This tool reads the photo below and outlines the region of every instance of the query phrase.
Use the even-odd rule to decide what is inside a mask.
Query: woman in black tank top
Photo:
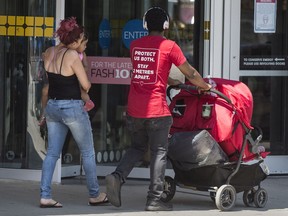
[[[80,87],[87,93],[91,86],[81,61],[75,49],[80,45],[83,38],[83,27],[78,25],[75,18],[71,17],[60,22],[60,26],[57,30],[55,35],[59,37],[60,42],[57,46],[51,47],[46,50],[44,56],[44,65],[47,72],[49,83],[46,88],[49,99],[45,108],[45,113],[48,132],[48,144],[47,153],[43,163],[40,190],[40,208],[57,208],[62,207],[62,204],[52,199],[51,190],[51,183],[56,163],[60,157],[66,136],[69,130],[70,130],[78,146],[82,156],[83,166],[86,176],[87,186],[89,194],[88,199],[88,204],[93,206],[108,202],[107,198],[105,193],[100,192],[96,172],[96,164],[93,138],[91,125],[87,111],[83,108],[83,102],[81,99]]]

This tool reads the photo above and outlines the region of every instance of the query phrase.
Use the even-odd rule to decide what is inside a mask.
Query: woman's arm
[[[86,72],[83,66],[83,64],[79,57],[77,52],[72,50],[72,52],[68,53],[71,55],[68,56],[72,56],[73,61],[72,62],[71,67],[73,71],[76,75],[79,81],[82,88],[85,92],[88,92],[91,87],[91,84],[89,80]],[[69,58],[68,58],[66,59],[71,59]],[[69,53],[74,53],[72,54]]]
[[[87,74],[88,70],[88,64],[87,57],[85,52],[83,52],[83,61],[82,59],[83,66]]]

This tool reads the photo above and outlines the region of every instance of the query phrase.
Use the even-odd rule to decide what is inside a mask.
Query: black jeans
[[[131,134],[131,147],[129,148],[117,167],[115,172],[121,176],[124,181],[132,170],[134,166],[138,161],[142,160],[145,153],[148,149],[148,146],[150,146],[151,155],[150,168],[150,183],[148,195],[148,198],[153,198],[160,199],[161,195],[163,191],[163,183],[165,175],[165,171],[167,160],[168,140],[168,136],[170,128],[172,124],[172,117],[170,116],[165,117],[149,118],[134,118],[130,116],[127,116],[127,126]]]

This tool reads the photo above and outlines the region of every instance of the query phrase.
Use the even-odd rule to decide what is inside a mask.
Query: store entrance
[[[125,0],[121,1],[115,0],[87,0],[83,1],[75,0],[66,1],[65,10],[65,17],[75,16],[79,22],[83,24],[88,32],[89,36],[86,52],[87,56],[96,60],[110,62],[121,65],[121,63],[125,64],[130,61],[129,46],[127,45],[133,38],[126,39],[122,33],[128,29],[131,34],[142,27],[142,19],[145,12],[152,6],[160,6],[168,12],[170,17],[170,29],[166,33],[166,37],[177,42],[183,51],[187,59],[193,66],[201,71],[199,58],[200,54],[200,27],[202,12],[202,1],[172,1],[164,0],[160,1],[146,0],[135,1],[133,0]],[[91,120],[94,138],[94,143],[96,152],[97,172],[100,177],[112,171],[119,162],[125,151],[130,144],[129,134],[125,125],[125,117],[129,84],[117,83],[117,81],[112,83],[113,77],[106,82],[100,82],[96,80],[89,91],[90,97],[96,105],[95,109],[90,111]],[[71,137],[67,139],[67,146],[63,148],[62,176],[66,176],[72,173],[78,173],[82,168],[73,164],[81,163],[79,153],[73,140]],[[132,172],[130,176],[141,178],[149,178],[149,152]],[[111,73],[111,68],[104,68]]]
[[[253,113],[252,124],[260,127],[263,131],[263,136],[262,143],[265,147],[267,151],[271,152],[266,161],[272,174],[277,174],[288,173],[287,165],[288,155],[287,123],[288,119],[287,101],[288,95],[288,33],[287,29],[288,25],[287,2],[286,0],[272,1],[258,1],[242,0],[238,3],[241,4],[241,10],[239,14],[240,8],[235,9],[234,14],[238,14],[242,16],[233,16],[231,23],[240,23],[239,30],[231,32],[231,38],[235,40],[231,48],[235,52],[240,54],[239,58],[233,55],[233,59],[237,59],[240,61],[234,61],[231,66],[234,71],[234,75],[238,76],[240,81],[246,83],[252,92],[254,101],[254,109]],[[269,17],[269,24],[261,18]],[[266,11],[262,10],[266,7]],[[239,40],[239,43],[235,42]]]

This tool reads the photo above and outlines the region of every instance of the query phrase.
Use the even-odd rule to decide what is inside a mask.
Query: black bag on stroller
[[[190,169],[204,166],[228,162],[229,160],[227,156],[215,140],[210,134],[207,130],[201,130],[197,131],[178,132],[173,134],[169,140],[168,155],[169,158],[174,161],[174,165],[180,170],[190,170]]]

